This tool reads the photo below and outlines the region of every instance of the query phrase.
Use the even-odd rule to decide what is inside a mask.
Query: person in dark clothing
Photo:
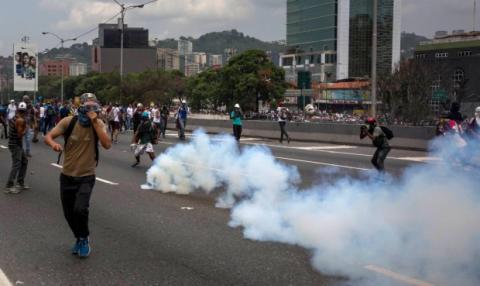
[[[234,109],[231,113],[230,116],[231,119],[233,124],[233,134],[236,140],[239,142],[240,140],[241,135],[242,131],[242,124],[243,114],[240,108],[240,106],[237,102],[237,104],[235,104]]]
[[[372,141],[373,144],[377,149],[371,161],[374,167],[380,172],[384,172],[384,162],[388,154],[391,150],[387,137],[381,127],[377,125],[376,119],[372,118],[368,118],[366,121],[366,125],[362,126],[361,131],[361,139],[362,139],[368,136]]]
[[[155,159],[155,155],[154,150],[152,143],[156,136],[154,127],[152,122],[150,121],[148,112],[144,112],[142,115],[142,121],[136,132],[133,137],[131,147],[135,148],[134,153],[136,161],[131,167],[135,167],[139,165],[140,161],[140,156],[146,152],[149,156],[152,161]]]
[[[27,157],[23,148],[23,138],[27,131],[27,124],[25,119],[25,115],[27,110],[27,105],[25,102],[21,102],[18,106],[17,113],[9,122],[9,135],[8,147],[12,157],[12,168],[7,183],[5,193],[17,194],[23,190],[29,189],[29,187],[25,185],[24,179],[27,171],[28,161]],[[16,179],[17,185],[14,184]]]
[[[188,111],[187,102],[183,99],[182,102],[176,114],[176,119],[178,132],[178,136],[180,140],[185,140],[185,130],[187,121]]]
[[[288,119],[288,111],[286,108],[282,107],[280,107],[280,109],[278,113],[278,120],[281,132],[280,140],[279,140],[283,145],[283,141],[284,135],[286,138],[288,143],[290,143],[290,138],[286,130],[286,123]]]
[[[460,112],[460,105],[458,102],[454,102],[451,106],[450,112],[447,117],[448,119],[453,120],[458,124],[460,124],[463,122],[464,118],[462,114]]]
[[[162,138],[165,138],[169,115],[170,113],[167,107],[165,105],[162,107],[161,114],[161,122],[160,133],[162,136]]]
[[[133,128],[134,134],[136,133],[139,125],[141,124],[142,120],[142,116],[144,109],[143,104],[139,103],[138,105],[137,103],[137,107],[133,115],[132,122],[133,120]]]
[[[8,124],[7,114],[7,110],[6,106],[0,105],[0,123],[3,127],[3,130],[0,130],[1,135],[0,138],[4,139],[2,138],[8,139],[8,132],[7,128]]]

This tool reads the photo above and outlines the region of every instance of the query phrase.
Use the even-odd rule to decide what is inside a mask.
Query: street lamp
[[[77,40],[77,38],[66,39],[62,38],[56,34],[51,32],[42,32],[43,35],[51,35],[55,37],[60,41],[61,46],[62,50],[64,47],[64,43],[72,41],[73,42]],[[61,79],[61,101],[63,105],[64,99],[64,58],[62,58]]]
[[[378,24],[377,20],[378,16],[378,0],[373,0],[373,15],[372,20],[373,24],[372,39],[372,62],[371,67],[372,65],[371,78],[371,105],[372,103],[371,112],[371,116],[375,118],[377,114],[377,58],[378,28]]]
[[[121,12],[120,10],[121,16],[121,33],[120,62],[120,77],[121,81],[123,78],[124,70],[124,63],[123,65],[124,59],[123,53],[124,43],[124,21],[125,15],[128,10],[131,10],[137,8],[142,8],[146,5],[158,1],[156,0],[150,1],[142,4],[126,6],[126,5],[121,3],[117,0],[113,0],[114,2],[120,6]]]

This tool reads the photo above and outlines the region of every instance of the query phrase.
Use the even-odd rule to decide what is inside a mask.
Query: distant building
[[[234,57],[238,52],[238,50],[234,48],[226,48],[225,50],[224,48],[224,52],[223,59],[224,63],[228,63],[232,57]]]
[[[330,82],[350,78],[370,77],[371,73],[372,36],[373,18],[373,0],[340,0],[336,1],[324,0],[297,0],[295,1],[287,1],[287,53],[281,56],[280,65],[284,67],[288,78],[295,80],[298,71],[309,70],[312,74],[312,82]],[[378,73],[390,73],[400,59],[401,19],[401,0],[378,0]]]
[[[161,70],[165,71],[176,70],[180,70],[180,58],[177,50],[165,48],[157,48],[157,61],[158,69]]]
[[[189,77],[198,74],[200,71],[200,65],[196,63],[189,63],[185,64],[185,76]]]
[[[277,67],[279,67],[280,63],[280,54],[277,52],[270,51],[266,51],[266,53],[269,58],[273,64]]]
[[[148,36],[148,29],[140,28],[132,28],[125,24],[124,29],[123,60],[123,66],[124,74],[135,72],[142,72],[147,70],[156,68],[157,56],[156,48],[149,47]],[[119,28],[122,26],[118,24],[100,24],[98,38],[93,41],[92,56],[92,70],[99,72],[107,72],[120,71],[121,30]],[[120,18],[118,23],[121,23]]]
[[[39,66],[39,71],[40,75],[45,76],[58,76],[58,77],[62,76],[62,66],[63,68],[63,76],[67,78],[70,74],[70,65],[74,63],[74,59],[53,59],[55,60],[46,59],[41,62]]]
[[[205,67],[207,64],[207,54],[203,52],[197,52],[193,53],[193,62],[199,64],[201,68],[202,67]]]
[[[87,64],[83,63],[71,63],[69,67],[69,75],[72,76],[78,76],[87,74]]]
[[[208,65],[212,67],[216,67],[220,66],[220,68],[223,64],[222,57],[222,55],[218,55],[213,54],[209,55],[209,63]]]
[[[438,77],[432,84],[432,106],[434,111],[439,112],[442,110],[442,106],[452,101],[458,101],[462,103],[462,110],[467,113],[472,114],[475,107],[480,105],[480,32],[472,32],[468,33],[441,36],[437,36],[434,40],[428,42],[424,42],[417,46],[415,54],[415,60],[420,63],[431,66],[432,69],[439,72]],[[437,35],[444,35],[442,32]]]
[[[179,40],[178,41],[178,52],[180,56],[188,55],[193,53],[193,43],[190,41],[185,39],[181,39]]]

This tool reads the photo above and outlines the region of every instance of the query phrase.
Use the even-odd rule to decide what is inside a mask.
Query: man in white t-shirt
[[[8,116],[8,120],[10,120],[14,118],[16,114],[17,108],[17,107],[14,100],[12,99],[9,104],[7,110]]]
[[[127,109],[126,119],[127,123],[127,128],[128,130],[132,129],[132,122],[134,111],[133,107],[131,106],[133,105],[129,105]]]
[[[113,118],[112,133],[111,138],[114,144],[117,144],[118,142],[118,136],[120,129],[120,109],[118,105],[117,104],[112,108]]]
[[[158,141],[159,137],[161,128],[161,114],[158,105],[156,105],[151,111],[152,120],[154,124],[154,128],[156,129],[157,139]]]

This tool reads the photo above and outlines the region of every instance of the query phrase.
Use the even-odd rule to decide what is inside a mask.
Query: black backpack
[[[78,120],[78,116],[74,116],[70,122],[64,134],[64,151],[66,147],[69,139]],[[95,130],[94,130],[95,150],[95,159],[97,167],[98,165],[99,159],[99,155],[98,140],[99,142],[98,136]],[[57,164],[60,164],[60,162],[63,151],[61,152],[60,152],[58,157]],[[90,127],[93,128],[93,126]]]
[[[390,140],[394,138],[394,134],[392,130],[384,126],[380,126],[387,139]]]

